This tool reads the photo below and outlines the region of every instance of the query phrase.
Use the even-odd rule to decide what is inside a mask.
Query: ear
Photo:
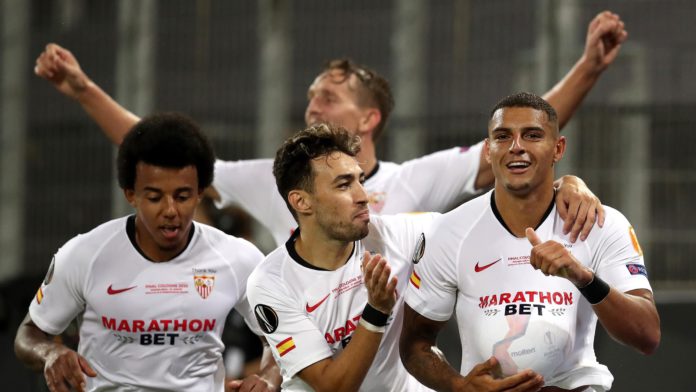
[[[560,136],[556,143],[555,148],[553,160],[554,164],[555,163],[559,162],[562,158],[564,154],[566,147],[566,140],[565,136]]]
[[[376,108],[365,108],[359,122],[359,132],[361,137],[363,137],[369,133],[370,139],[374,130],[382,120],[382,116],[380,111]]]
[[[128,203],[134,208],[136,208],[135,191],[132,189],[123,189],[124,195]]]
[[[291,190],[288,195],[288,201],[291,207],[295,210],[298,215],[308,215],[313,213],[311,196],[308,192],[301,190]]]

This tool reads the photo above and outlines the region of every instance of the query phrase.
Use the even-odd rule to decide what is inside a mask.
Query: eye
[[[496,141],[505,141],[509,139],[510,138],[509,134],[505,133],[498,133],[493,135],[493,139]]]
[[[159,201],[160,201],[161,197],[159,196],[150,196],[146,197],[148,201],[155,203]]]
[[[541,131],[531,131],[525,134],[525,138],[529,140],[537,140],[542,139],[544,135],[543,134]]]

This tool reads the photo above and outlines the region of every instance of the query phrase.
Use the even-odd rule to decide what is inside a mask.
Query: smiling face
[[[136,210],[136,240],[143,253],[155,261],[167,261],[179,254],[186,247],[192,224],[193,216],[197,205],[200,200],[197,171],[195,166],[188,166],[179,169],[162,167],[139,162],[136,166],[136,174],[134,188],[123,190],[128,201]]]
[[[308,103],[305,113],[305,121],[308,126],[319,123],[328,123],[340,126],[355,135],[363,136],[367,133],[371,133],[376,124],[372,118],[379,112],[376,108],[363,107],[359,104],[360,100],[358,90],[360,82],[355,74],[347,76],[340,70],[329,70],[319,75],[310,86],[307,93]]]
[[[556,122],[548,120],[547,114],[543,111],[528,107],[505,107],[495,111],[489,122],[488,131],[490,136],[485,140],[484,152],[486,159],[491,165],[496,181],[496,190],[504,190],[517,195],[526,195],[542,186],[551,187],[553,183],[554,173],[553,165],[562,158],[565,148],[565,138],[560,136]]]
[[[317,227],[326,234],[328,238],[348,242],[362,239],[368,234],[369,212],[367,204],[367,194],[362,184],[364,180],[364,174],[354,157],[340,152],[334,152],[311,160],[313,175],[313,182],[312,191],[307,194],[307,202],[311,209],[310,219],[314,219]]]

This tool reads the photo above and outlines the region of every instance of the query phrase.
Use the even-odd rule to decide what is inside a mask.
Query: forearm
[[[407,344],[401,344],[401,353],[402,361],[407,370],[421,383],[430,388],[439,391],[455,391],[458,384],[466,382],[464,377],[457,372],[447,361],[443,353],[436,347],[423,340],[417,340]]]
[[[326,359],[301,371],[298,375],[317,391],[357,391],[362,383],[371,365],[378,350],[383,333],[370,332],[359,324],[350,342],[342,352],[335,359]]]
[[[564,77],[542,97],[551,104],[557,112],[558,118],[559,128],[563,128],[567,123],[580,105],[587,94],[592,88],[602,73],[589,63],[583,55],[578,61]]]
[[[644,354],[652,354],[660,343],[660,322],[658,314],[651,296],[647,290],[637,290],[633,292],[622,293],[612,288],[605,299],[592,307],[601,323],[607,331],[615,340],[632,347]]]
[[[264,342],[263,346],[263,351],[260,366],[259,376],[274,386],[276,390],[280,390],[280,386],[282,382],[282,377],[280,373],[280,370],[272,355],[270,348],[266,342]]]
[[[85,111],[97,124],[112,143],[119,146],[127,132],[141,119],[139,117],[127,110],[115,101],[96,84],[88,79],[84,89],[77,94],[75,98],[80,104]]]
[[[43,371],[47,359],[50,352],[54,351],[60,344],[55,342],[47,335],[33,325],[23,323],[18,329],[14,344],[15,353],[18,359],[28,367],[35,371]]]

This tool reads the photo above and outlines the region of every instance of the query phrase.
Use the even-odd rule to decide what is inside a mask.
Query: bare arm
[[[121,106],[108,95],[83,72],[78,62],[71,52],[54,43],[47,45],[45,49],[37,59],[34,70],[35,74],[51,82],[58,91],[80,103],[84,110],[99,126],[110,141],[119,146],[124,136],[140,118]]]
[[[357,391],[362,383],[379,348],[383,332],[371,330],[366,327],[361,320],[350,342],[346,347],[337,357],[324,359],[301,370],[298,375],[316,391]],[[395,290],[397,281],[395,277],[389,279],[390,269],[385,260],[378,255],[371,257],[367,251],[363,258],[364,272],[364,280],[368,293],[368,305],[387,316],[396,302]]]
[[[529,370],[524,371],[506,378],[495,379],[494,373],[498,367],[498,361],[493,357],[484,362],[477,365],[465,376],[459,374],[446,360],[443,354],[436,346],[437,336],[444,326],[445,322],[434,321],[424,317],[405,304],[404,322],[400,342],[400,353],[402,361],[407,370],[423,384],[438,391],[479,391],[483,390],[508,391],[538,391],[543,385],[543,377]]]
[[[652,354],[657,348],[661,339],[660,321],[651,291],[644,289],[633,290],[623,293],[611,288],[607,296],[600,302],[592,306],[601,323],[612,337],[623,344],[630,346],[645,354]],[[529,241],[533,246],[529,263],[536,269],[541,270],[544,274],[566,278],[578,288],[587,286],[595,277],[593,272],[583,265],[561,244],[555,241],[542,242],[532,228],[527,228],[526,234]]]
[[[559,127],[563,128],[570,119],[587,94],[592,88],[602,73],[616,58],[623,42],[627,37],[623,22],[618,15],[607,10],[598,14],[591,22],[588,27],[584,53],[564,78],[543,96],[555,109],[558,113]]]
[[[234,380],[227,382],[225,390],[229,392],[237,391],[242,392],[270,392],[279,391],[282,381],[282,377],[280,374],[280,370],[273,357],[267,341],[264,337],[259,337],[263,345],[263,350],[260,367],[258,374],[251,375],[242,380]]]
[[[96,373],[90,366],[85,359],[74,351],[57,342],[50,336],[36,326],[28,314],[17,330],[14,347],[17,358],[31,369],[37,371],[43,371],[48,386],[51,391],[68,392],[70,385],[78,391],[85,391],[85,375],[95,377]]]
[[[645,289],[628,291],[624,293],[611,289],[609,294],[602,302],[592,306],[601,323],[612,338],[623,344],[630,346],[647,355],[654,353],[659,345],[661,336],[659,316],[654,301],[652,293]]]

